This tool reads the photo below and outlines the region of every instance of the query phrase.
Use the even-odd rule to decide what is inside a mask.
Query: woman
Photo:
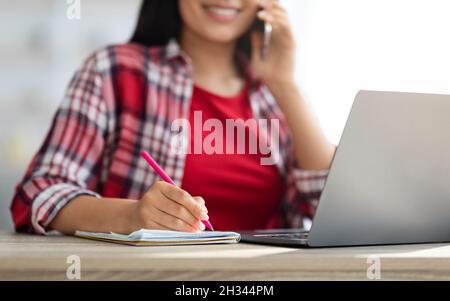
[[[311,109],[303,98],[294,78],[295,43],[285,10],[277,1],[241,0],[147,0],[143,3],[135,33],[130,43],[104,48],[89,57],[70,83],[64,100],[57,112],[48,135],[16,191],[11,208],[16,230],[46,234],[53,230],[68,234],[78,231],[129,233],[140,228],[184,231],[200,231],[205,229],[202,220],[209,220],[218,230],[236,230],[302,226],[303,217],[312,217],[335,149],[326,139]],[[219,121],[262,119],[279,121],[279,159],[274,166],[261,164],[262,152],[232,154],[171,152],[172,122],[183,118],[192,124],[196,122],[196,114],[200,113],[204,120],[212,118]],[[142,150],[148,150],[180,188],[162,182],[139,155]],[[267,57],[261,58],[262,34],[251,30],[256,19],[273,25],[273,34]],[[206,136],[207,132],[192,132],[188,139],[192,145],[195,135]],[[221,137],[233,147],[238,142]]]

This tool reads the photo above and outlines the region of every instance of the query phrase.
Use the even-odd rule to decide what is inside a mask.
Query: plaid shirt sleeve
[[[305,217],[312,219],[314,217],[317,206],[318,206],[320,197],[325,185],[326,180],[328,175],[328,170],[319,171],[309,170],[303,170],[298,168],[294,168],[291,172],[295,182],[295,186],[297,190],[298,197],[300,201],[300,205],[299,210],[303,213]]]
[[[14,223],[17,231],[47,234],[50,230],[49,225],[61,209],[77,196],[86,195],[99,196],[94,190],[99,177],[99,166],[104,147],[107,123],[106,105],[102,98],[101,87],[102,82],[101,75],[96,70],[96,60],[93,56],[79,69],[70,83],[63,101],[55,115],[50,129],[43,144],[33,159],[22,181],[17,185],[11,208]]]
[[[284,227],[295,228],[305,227],[305,218],[311,220],[313,219],[318,205],[321,194],[324,188],[329,171],[327,170],[310,170],[300,169],[296,163],[295,159],[291,158],[287,168],[287,203],[285,209],[286,210],[285,215],[286,219],[283,225]]]

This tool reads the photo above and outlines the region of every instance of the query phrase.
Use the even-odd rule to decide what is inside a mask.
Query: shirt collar
[[[170,60],[185,56],[186,56],[183,52],[179,44],[176,39],[172,38],[167,44],[164,48],[163,55],[164,58],[168,60]]]

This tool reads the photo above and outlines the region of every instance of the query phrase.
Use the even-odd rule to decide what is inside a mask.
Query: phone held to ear
[[[261,49],[261,57],[264,61],[267,58],[269,50],[271,40],[272,36],[272,31],[273,29],[271,24],[262,21],[258,19],[257,21],[256,19],[254,26],[254,30],[256,30],[262,33],[263,35],[263,39]]]

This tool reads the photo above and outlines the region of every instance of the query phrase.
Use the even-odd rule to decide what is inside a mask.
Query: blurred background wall
[[[361,89],[394,90],[417,92],[450,93],[450,0],[280,0],[287,6],[298,41],[298,80],[304,92],[315,108],[325,131],[334,143],[338,142],[355,94]],[[15,185],[23,174],[27,164],[41,143],[70,78],[83,59],[94,50],[107,44],[122,43],[130,37],[135,22],[140,0],[81,0],[81,20],[70,20],[67,16],[67,10],[74,0],[0,0],[0,229],[11,229],[12,225],[9,213],[9,205]]]

